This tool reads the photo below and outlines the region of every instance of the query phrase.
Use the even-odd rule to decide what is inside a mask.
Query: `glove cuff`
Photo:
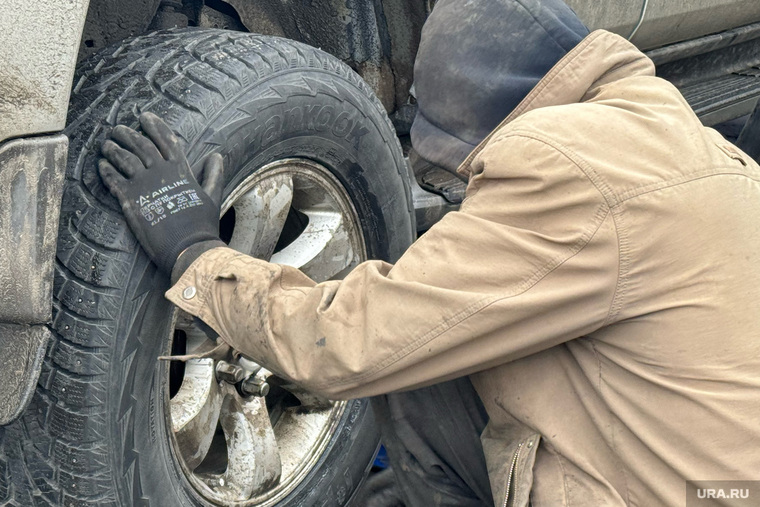
[[[179,257],[177,258],[171,271],[171,285],[175,285],[180,278],[193,262],[205,252],[215,248],[229,246],[221,240],[208,240],[195,243],[190,246],[180,253]]]

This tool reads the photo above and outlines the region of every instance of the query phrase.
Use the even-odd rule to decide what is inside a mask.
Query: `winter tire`
[[[395,261],[413,240],[414,223],[405,165],[393,128],[367,85],[345,65],[319,50],[284,39],[215,30],[186,30],[156,33],[131,40],[89,59],[77,73],[69,116],[70,151],[59,232],[51,342],[33,402],[19,421],[0,429],[0,504],[19,506],[153,506],[232,505],[249,506],[344,505],[363,478],[378,443],[367,400],[327,403],[265,375],[253,364],[242,365],[252,381],[271,383],[271,392],[247,397],[231,384],[217,381],[214,364],[205,359],[185,364],[156,360],[161,355],[186,351],[204,337],[162,297],[168,285],[136,243],[111,196],[102,185],[95,168],[101,141],[117,123],[136,127],[139,112],[151,111],[164,118],[184,143],[191,164],[214,150],[224,155],[226,184],[222,235],[232,246],[255,255],[298,266],[317,279],[335,278],[366,257]],[[318,429],[294,436],[311,424]]]

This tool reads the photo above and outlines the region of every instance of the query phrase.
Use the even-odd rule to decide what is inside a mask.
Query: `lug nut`
[[[225,486],[225,481],[224,477],[214,477],[207,479],[206,482],[212,489],[217,489]]]
[[[244,379],[245,374],[244,370],[240,366],[229,363],[225,361],[219,361],[216,365],[216,376],[218,381],[223,381],[234,385]]]
[[[264,397],[269,393],[270,387],[266,380],[255,376],[251,376],[243,381],[240,386],[240,390],[244,395],[251,396]]]

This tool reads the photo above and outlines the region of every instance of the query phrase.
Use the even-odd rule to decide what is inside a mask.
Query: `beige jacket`
[[[280,374],[332,398],[350,398],[406,389],[469,374],[491,417],[483,438],[496,505],[542,506],[685,505],[685,480],[760,479],[760,167],[710,129],[704,128],[674,86],[654,76],[653,63],[625,40],[606,31],[593,32],[552,69],[523,102],[467,159],[459,170],[471,178],[461,212],[449,214],[410,248],[395,266],[374,260],[358,266],[345,280],[315,284],[297,270],[253,259],[225,248],[211,250],[198,259],[166,295],[173,303],[208,322],[231,345]],[[197,287],[196,297],[184,301],[180,294],[190,285]]]

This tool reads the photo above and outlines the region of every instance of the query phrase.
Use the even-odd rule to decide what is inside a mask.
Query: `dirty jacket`
[[[482,437],[496,505],[547,506],[685,505],[685,480],[760,480],[760,167],[711,129],[703,127],[675,87],[655,76],[652,62],[623,38],[597,30],[566,55],[458,169],[470,179],[461,211],[446,216],[410,248],[394,266],[376,260],[361,264],[343,280],[316,284],[297,270],[257,260],[223,247],[202,254],[166,296],[181,308],[206,321],[228,343],[278,374],[334,399],[368,396],[470,375],[491,419]],[[194,298],[181,298],[187,286],[197,287]]]

